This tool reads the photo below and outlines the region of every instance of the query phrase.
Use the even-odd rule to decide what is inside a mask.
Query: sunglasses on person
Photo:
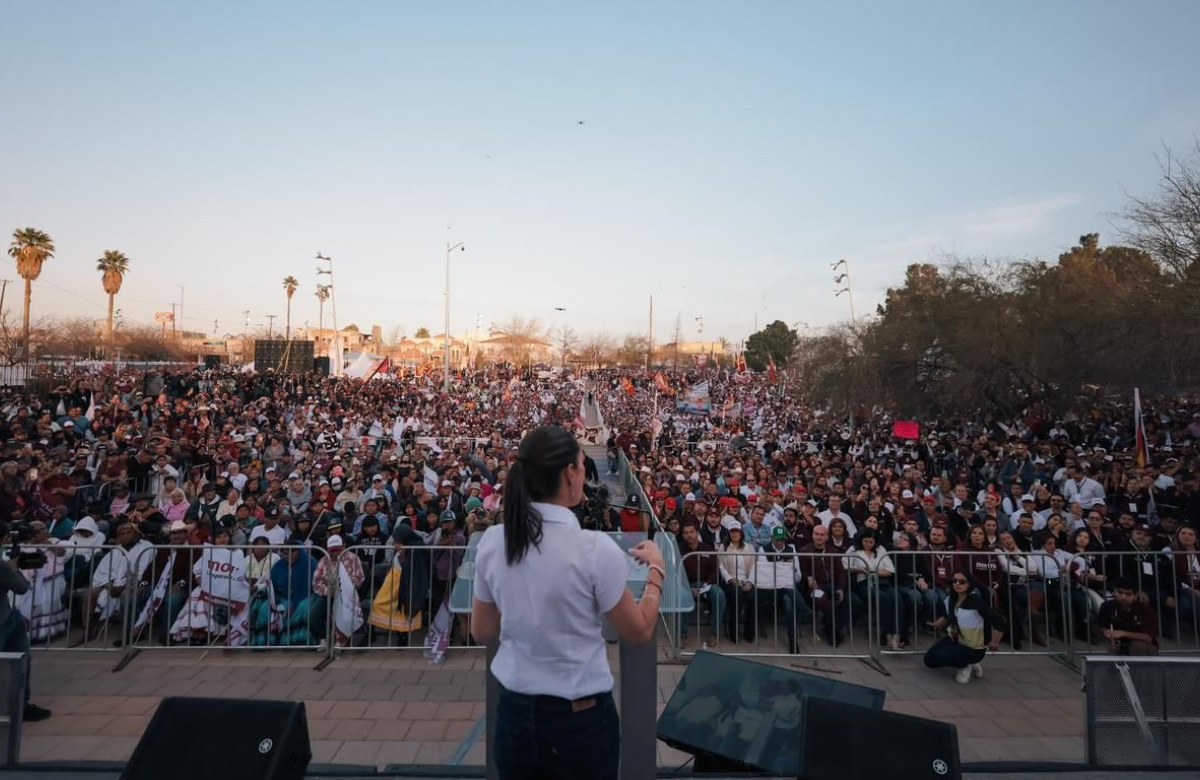
[[[961,578],[952,578],[951,583],[957,585],[964,585],[968,584],[968,580]]]

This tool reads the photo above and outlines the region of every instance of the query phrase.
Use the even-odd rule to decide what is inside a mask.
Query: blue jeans
[[[27,705],[30,699],[31,669],[30,641],[24,618],[19,612],[14,609],[10,613],[9,617],[5,624],[0,626],[0,652],[25,654],[25,683],[24,700]]]
[[[759,588],[755,589],[757,612],[774,611],[776,626],[784,624],[790,644],[795,644],[797,626],[803,628],[812,624],[813,612],[798,594],[793,586],[775,589],[767,589]]]
[[[692,618],[698,625],[699,619],[700,601],[703,600],[707,602],[710,612],[710,628],[713,633],[719,633],[723,624],[722,617],[725,613],[726,595],[723,589],[718,585],[712,585],[707,592],[697,597],[696,609],[680,623],[680,634],[682,639],[687,637],[687,626]],[[692,587],[698,590],[702,587],[704,583],[693,583]]]
[[[960,669],[964,668],[973,663],[980,663],[986,655],[986,650],[982,649],[978,650],[972,649],[959,644],[949,637],[944,637],[929,648],[924,657],[924,662],[927,667],[932,668],[950,667]]]
[[[937,611],[937,604],[944,603],[948,595],[945,591],[932,586],[923,591],[917,589],[920,599],[922,618],[926,621],[932,621],[936,619]]]
[[[618,776],[620,735],[619,719],[611,691],[587,697],[595,701],[590,707],[576,711],[567,700],[548,696],[528,696],[509,691],[501,686],[496,716],[494,758],[501,780],[616,780]]]

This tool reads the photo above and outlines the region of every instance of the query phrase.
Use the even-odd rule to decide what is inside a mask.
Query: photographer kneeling
[[[31,658],[29,637],[24,617],[12,606],[9,593],[20,595],[26,593],[30,586],[20,569],[35,569],[44,564],[44,553],[21,553],[7,522],[0,521],[0,552],[12,544],[11,550],[0,556],[0,652],[26,653],[25,693],[23,720],[31,722],[44,720],[52,716],[50,711],[30,703]]]

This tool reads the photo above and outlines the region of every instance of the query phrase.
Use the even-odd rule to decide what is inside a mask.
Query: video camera
[[[607,486],[602,485],[595,488],[585,485],[585,499],[581,506],[581,510],[577,515],[583,528],[587,530],[606,530],[610,496]]]
[[[28,551],[22,551],[20,545],[31,541],[34,536],[34,531],[28,523],[21,523],[12,527],[11,548],[7,557],[16,563],[17,567],[22,570],[39,569],[46,564],[48,560],[44,552],[40,550]]]

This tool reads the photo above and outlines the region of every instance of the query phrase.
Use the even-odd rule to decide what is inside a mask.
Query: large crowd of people
[[[608,449],[599,470],[613,470],[622,450],[652,506],[598,512],[581,505],[580,520],[598,529],[673,533],[713,641],[752,642],[765,611],[787,632],[788,652],[801,652],[810,633],[834,645],[871,613],[881,642],[899,651],[925,629],[948,629],[957,645],[1047,643],[1046,631],[1106,643],[1115,652],[1153,652],[1161,635],[1198,630],[1200,403],[1179,399],[1146,399],[1146,463],[1139,462],[1130,404],[1095,400],[1055,417],[1034,403],[1018,417],[922,420],[917,438],[897,438],[891,417],[878,409],[847,416],[808,407],[798,389],[782,387],[764,375],[717,369],[639,375],[626,371],[567,372],[491,368],[456,373],[447,392],[438,377],[409,373],[366,380],[198,369],[115,373],[111,370],[65,373],[47,393],[12,390],[0,399],[0,518],[12,527],[13,559],[31,587],[12,598],[33,642],[144,642],[317,647],[418,637],[435,660],[454,642],[471,642],[468,627],[446,609],[468,540],[502,518],[504,478],[524,434],[541,425],[562,425]],[[706,389],[704,413],[696,413],[694,387]],[[878,595],[878,610],[865,610],[870,592]],[[930,665],[948,665],[944,646]]]

